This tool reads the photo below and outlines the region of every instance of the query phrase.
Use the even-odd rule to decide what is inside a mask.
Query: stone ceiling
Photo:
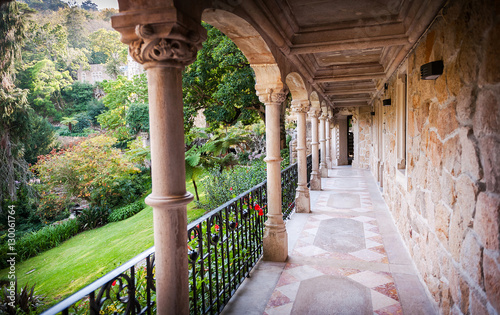
[[[394,72],[444,4],[443,0],[358,0],[354,1],[338,0],[276,0],[260,2],[264,11],[279,12],[270,17],[286,36],[288,50],[287,55],[296,57],[296,62],[301,62],[307,73],[302,73],[313,87],[334,107],[357,106],[365,106],[370,104],[372,98]]]
[[[274,60],[279,64],[281,71],[298,71],[302,76],[310,91],[315,90],[323,101],[333,107],[369,106],[375,95],[383,90],[384,84],[402,63],[415,44],[444,6],[445,0],[140,0],[119,0],[120,14],[113,17],[113,27],[122,33],[122,42],[129,43],[137,37],[135,33],[136,25],[145,24],[156,25],[178,19],[174,7],[196,20],[201,18],[222,30],[242,49],[252,65],[269,63]],[[153,26],[160,31],[164,28]]]

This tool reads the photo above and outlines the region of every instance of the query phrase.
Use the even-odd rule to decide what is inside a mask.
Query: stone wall
[[[418,269],[436,303],[443,314],[500,314],[500,83],[500,44],[499,3],[492,1],[451,1],[409,56],[405,64],[388,82],[388,89],[374,102],[377,117],[359,116],[359,166],[369,165],[375,175],[379,163],[385,165],[382,172],[384,196]],[[406,168],[398,169],[398,133],[404,132],[397,127],[397,77],[407,74],[407,113]],[[444,60],[444,73],[437,80],[420,80],[420,65],[436,60]],[[391,97],[392,106],[382,106],[381,101]],[[371,152],[369,161],[361,160],[367,150]],[[361,135],[370,135],[370,142]]]
[[[365,169],[370,167],[370,159],[372,143],[371,130],[372,121],[371,114],[371,107],[360,107],[357,114],[353,116],[355,121],[354,125],[355,141],[355,157],[353,161],[353,167],[361,168]]]

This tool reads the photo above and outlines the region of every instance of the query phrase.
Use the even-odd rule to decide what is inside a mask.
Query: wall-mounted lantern
[[[421,79],[424,80],[434,80],[438,78],[441,74],[443,74],[444,65],[442,60],[432,62],[422,65],[420,69],[421,73]]]

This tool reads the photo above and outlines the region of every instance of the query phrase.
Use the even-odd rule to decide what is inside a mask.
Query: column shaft
[[[331,145],[331,139],[330,124],[330,120],[328,119],[326,119],[325,124],[326,144],[326,161],[327,167],[329,170],[332,166],[331,159],[331,149],[330,151]]]
[[[288,240],[285,225],[282,217],[281,188],[281,169],[280,164],[281,160],[280,151],[280,112],[281,102],[265,103],[266,109],[266,150],[267,176],[267,183],[268,215],[268,219],[265,224],[265,229],[263,243],[263,260],[283,262],[287,259],[288,253]]]
[[[328,176],[328,171],[326,161],[326,146],[325,127],[325,123],[326,117],[323,115],[319,118],[320,122],[320,135],[321,155],[321,161],[319,170],[322,178],[327,178]]]
[[[186,192],[185,182],[184,141],[182,89],[182,69],[175,67],[159,67],[151,66],[147,70],[149,93],[152,173],[152,194],[146,198],[146,203],[153,207],[156,270],[157,314],[173,313],[178,314],[189,314],[188,264],[186,244],[187,240],[186,235],[187,220],[186,205],[194,198],[191,194]]]
[[[307,186],[307,167],[306,144],[306,116],[305,111],[297,111],[297,146],[298,168],[298,184],[296,196],[296,213],[310,213],[310,201],[309,190]]]
[[[321,178],[319,175],[319,158],[318,125],[318,119],[316,113],[311,113],[312,137],[312,169],[310,182],[310,186],[311,190],[321,190]]]

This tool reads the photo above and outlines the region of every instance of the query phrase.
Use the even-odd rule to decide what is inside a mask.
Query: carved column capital
[[[307,113],[310,107],[310,102],[307,100],[292,100],[291,105],[292,111],[300,113]]]
[[[203,41],[206,36],[206,32],[200,32],[199,29],[195,31],[189,29],[179,23],[166,23],[162,24],[141,24],[136,26],[135,31],[137,38],[129,43],[129,52],[133,59],[139,63],[143,64],[146,69],[153,65],[180,67],[184,67],[193,62],[196,58],[198,49],[200,49]]]
[[[321,113],[321,109],[317,107],[311,107],[308,113],[309,116],[313,118],[319,118],[319,117]]]
[[[285,101],[286,97],[286,93],[283,92],[282,89],[276,89],[268,88],[264,91],[260,91],[258,90],[256,91],[260,101],[266,105],[273,104],[281,104]]]

